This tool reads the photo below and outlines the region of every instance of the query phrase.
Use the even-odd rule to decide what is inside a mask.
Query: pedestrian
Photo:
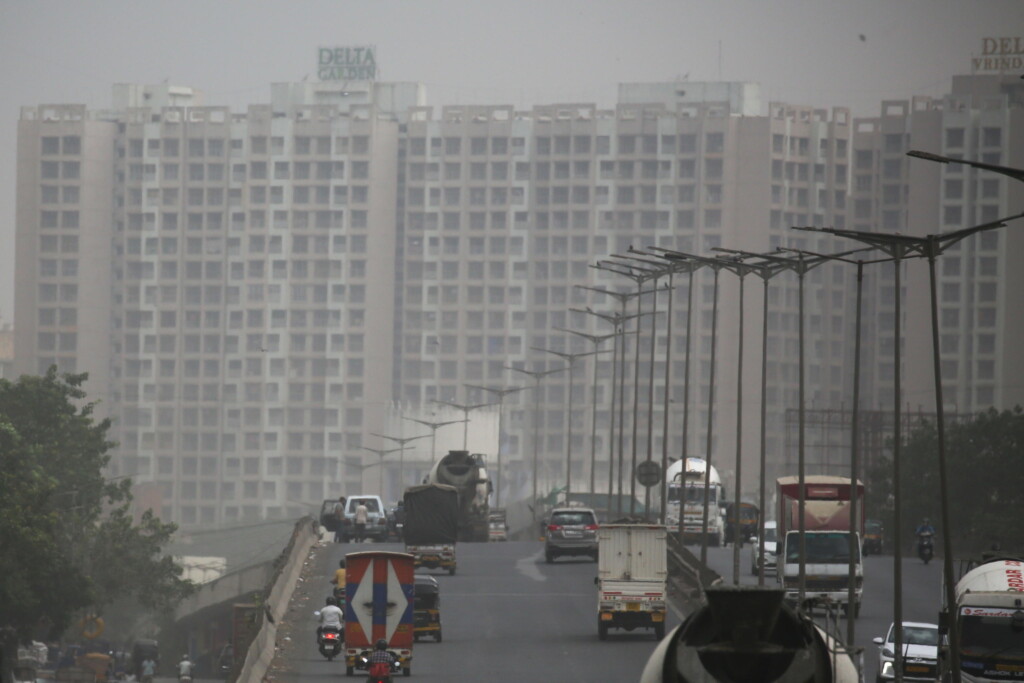
[[[155,661],[151,657],[147,657],[142,663],[141,670],[141,683],[152,683],[155,675],[156,665]]]
[[[365,531],[368,518],[368,509],[363,500],[359,500],[354,515],[355,536],[356,542],[362,543],[365,538]]]
[[[339,498],[338,502],[335,504],[333,512],[335,517],[335,535],[334,540],[338,543],[342,542],[344,538],[343,534],[344,526],[346,501],[346,497],[342,495]]]

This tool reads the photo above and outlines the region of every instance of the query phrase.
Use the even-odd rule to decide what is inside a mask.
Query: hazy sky
[[[610,107],[617,83],[664,81],[686,76],[692,81],[750,81],[760,83],[764,102],[853,107],[855,115],[876,116],[881,100],[947,93],[952,75],[970,72],[970,56],[980,53],[983,37],[1024,36],[1024,0],[506,0],[64,0],[0,0],[0,319],[13,319],[16,129],[20,105],[83,103],[94,109],[109,106],[113,82],[188,84],[205,92],[207,105],[229,104],[238,112],[250,103],[267,103],[270,83],[314,78],[318,45],[376,45],[381,80],[424,82],[430,105],[474,103],[529,105],[557,102],[591,102]]]

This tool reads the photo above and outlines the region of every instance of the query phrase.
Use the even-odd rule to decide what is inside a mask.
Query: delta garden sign
[[[317,74],[320,81],[347,80],[375,80],[377,75],[376,50],[374,46],[345,46],[343,47],[319,47],[317,51]]]
[[[982,51],[980,56],[972,57],[972,71],[977,72],[995,72],[1018,71],[1024,68],[1024,37],[982,38]]]

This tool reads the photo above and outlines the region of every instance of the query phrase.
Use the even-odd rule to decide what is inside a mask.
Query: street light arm
[[[496,394],[502,398],[507,395],[508,395],[531,388],[526,386],[518,387],[495,388],[486,386],[464,383],[464,387],[490,392]]]
[[[432,422],[409,417],[402,417],[404,419],[416,422],[424,425],[436,430],[436,429],[447,425],[459,423],[468,422],[468,419],[457,420],[437,422]]]
[[[955,158],[918,150],[909,150],[906,155],[914,158],[946,164],[954,163],[966,165],[970,167],[986,170],[1006,176],[1018,181],[1024,182],[1024,169],[1020,169],[1004,166],[969,160]]]
[[[404,446],[404,444],[421,438],[427,438],[432,435],[426,434],[410,437],[397,437],[376,433],[370,433],[372,435],[391,440]]]
[[[618,336],[614,333],[612,333],[601,335],[597,335],[555,326],[553,329],[576,335],[586,339],[595,344],[599,344],[606,340]],[[587,311],[579,311],[583,313]]]
[[[479,408],[498,405],[494,403],[470,404],[460,404],[453,402],[437,399],[431,399],[432,402],[453,407],[468,412]]]

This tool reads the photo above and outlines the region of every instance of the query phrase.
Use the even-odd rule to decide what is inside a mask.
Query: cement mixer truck
[[[492,488],[485,466],[483,454],[472,454],[464,450],[451,450],[433,466],[424,483],[452,486],[457,489],[459,496],[458,542],[489,542],[489,498]]]

